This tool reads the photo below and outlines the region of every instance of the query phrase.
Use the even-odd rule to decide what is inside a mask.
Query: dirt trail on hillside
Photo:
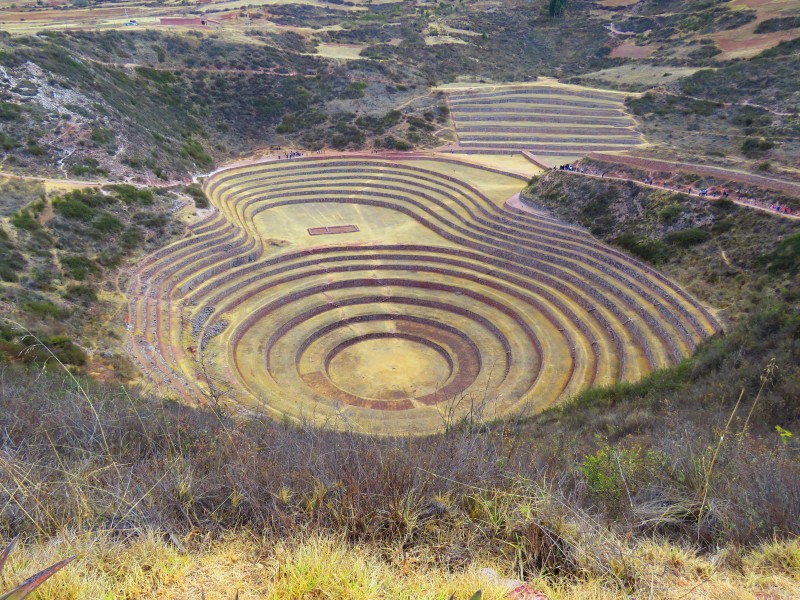
[[[661,190],[685,193],[693,197],[702,198],[711,201],[721,198],[718,196],[702,196],[698,193],[687,192],[674,186],[661,185],[657,183],[646,183],[637,179],[614,176],[607,176],[601,173],[583,172],[577,171],[562,171],[565,173],[570,173],[574,175],[614,181],[630,182],[640,186]],[[768,213],[780,217],[797,221],[800,221],[800,214],[779,212],[773,208],[753,198],[734,198],[728,197],[727,199],[740,206]]]
[[[652,171],[661,171],[672,172],[677,171],[721,178],[727,180],[781,192],[800,198],[800,184],[782,179],[733,170],[720,167],[629,156],[602,153],[598,152],[590,152],[587,158],[634,167]]]

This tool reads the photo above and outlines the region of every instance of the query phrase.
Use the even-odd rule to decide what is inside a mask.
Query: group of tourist
[[[565,171],[576,172],[585,174],[587,172],[585,168],[581,168],[574,166],[571,164],[565,164],[557,167],[558,170]],[[552,168],[556,171],[556,166]]]
[[[777,204],[770,204],[769,207],[770,210],[774,210],[779,213],[792,215],[796,212],[790,207],[785,205]]]
[[[303,152],[291,150],[286,155],[278,154],[277,159],[290,159],[303,157],[304,156]],[[324,152],[321,150],[317,150],[312,153],[316,155],[320,155]]]

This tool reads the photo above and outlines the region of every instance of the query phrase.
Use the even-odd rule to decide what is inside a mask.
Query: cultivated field
[[[130,287],[130,350],[151,381],[159,380],[185,398],[216,397],[272,414],[379,433],[428,433],[461,418],[492,418],[523,410],[538,411],[591,385],[631,380],[680,359],[720,326],[712,315],[690,296],[652,269],[594,240],[587,233],[543,215],[505,208],[505,201],[524,186],[523,178],[448,157],[395,155],[350,155],[271,162],[219,171],[206,182],[206,190],[218,210],[194,228],[189,237],[150,256],[140,266]],[[345,225],[351,233],[325,233],[325,228]]]
[[[578,157],[592,151],[621,151],[644,143],[642,136],[635,130],[635,122],[624,110],[625,94],[544,81],[546,82],[527,85],[488,86],[466,89],[446,89],[461,149],[484,152],[504,152],[516,150],[526,150],[536,155],[568,157]]]

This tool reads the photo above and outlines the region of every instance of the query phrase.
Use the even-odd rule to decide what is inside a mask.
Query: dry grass
[[[242,600],[298,598],[443,600],[452,597],[465,600],[480,588],[486,600],[502,599],[515,587],[513,563],[474,555],[466,566],[454,571],[426,564],[424,558],[372,545],[353,545],[334,535],[303,535],[292,540],[269,541],[246,532],[232,533],[213,541],[171,541],[166,534],[149,531],[122,541],[107,534],[87,534],[77,538],[64,536],[22,547],[8,566],[10,578],[18,578],[68,552],[80,552],[80,560],[44,585],[35,597],[39,600],[99,600],[107,598],[200,598],[203,593],[209,600],[232,598],[237,590]],[[695,551],[659,541],[644,541],[632,548],[628,560],[638,582],[624,590],[599,577],[568,580],[539,575],[528,579],[529,586],[545,593],[550,600],[602,600],[615,598],[670,599],[733,598],[754,599],[769,594],[777,600],[796,598],[800,590],[797,559],[800,554],[798,540],[768,543],[752,550],[699,556]],[[487,567],[501,573],[499,578],[486,571]]]

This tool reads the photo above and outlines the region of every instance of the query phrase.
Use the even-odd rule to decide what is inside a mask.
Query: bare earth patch
[[[600,0],[598,3],[603,6],[610,7],[630,6],[636,4],[640,0]]]
[[[613,49],[610,55],[613,58],[649,58],[654,52],[656,47],[650,46],[642,46],[629,43],[625,43]]]

